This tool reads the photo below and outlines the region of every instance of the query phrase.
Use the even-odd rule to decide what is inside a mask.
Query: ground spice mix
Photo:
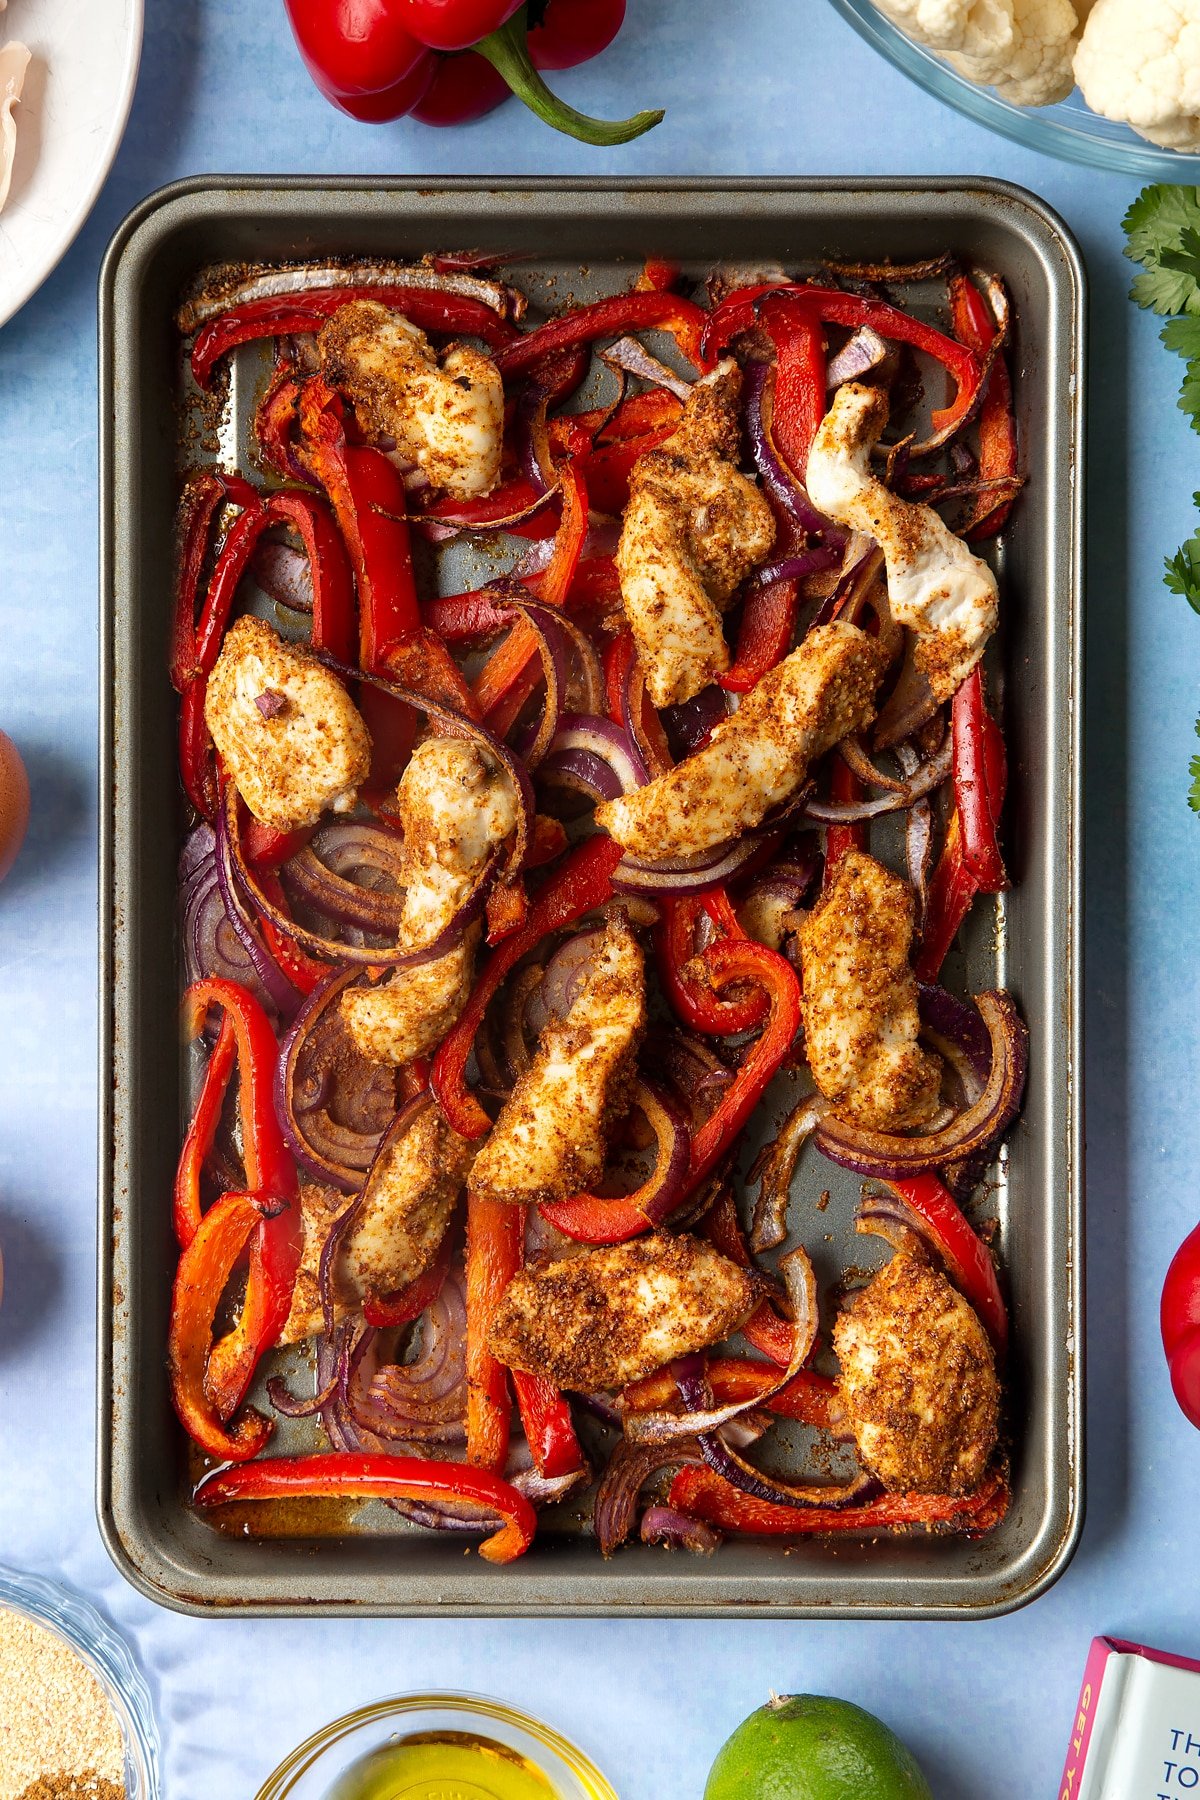
[[[119,1721],[97,1678],[71,1647],[45,1626],[11,1609],[0,1609],[0,1800],[124,1800],[124,1743]]]

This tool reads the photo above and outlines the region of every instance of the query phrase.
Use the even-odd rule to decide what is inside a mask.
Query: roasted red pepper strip
[[[558,415],[548,423],[548,440],[552,451],[581,455],[599,447],[647,437],[677,425],[682,411],[682,401],[663,389],[650,389],[627,396],[614,410],[604,408]]]
[[[919,980],[935,983],[946,955],[980,888],[965,863],[961,822],[957,809],[950,817],[944,844],[931,882],[921,947],[915,966]],[[1003,738],[996,721],[984,713],[984,748],[987,791],[995,818],[999,816],[1006,788],[1007,772]]]
[[[751,1317],[741,1328],[741,1333],[751,1345],[779,1366],[786,1368],[791,1361],[794,1344],[794,1329],[791,1322],[781,1317],[769,1300],[764,1300]],[[731,1191],[724,1187],[704,1222],[703,1232],[714,1247],[742,1268],[751,1268],[752,1262]]]
[[[210,822],[216,817],[219,801],[215,754],[205,717],[206,677],[198,677],[183,692],[180,705],[179,740],[180,776],[187,796],[198,812]]]
[[[212,1350],[207,1369],[207,1389],[220,1415],[227,1418],[241,1402],[261,1355],[276,1342],[289,1313],[302,1244],[297,1175],[278,1122],[273,1097],[279,1046],[262,1007],[249,992],[230,980],[206,979],[191,985],[184,996],[184,1030],[189,1039],[198,1035],[210,1006],[219,1005],[232,1022],[237,1041],[243,1166],[248,1190],[264,1201],[281,1202],[255,1238],[240,1319]]]
[[[523,1427],[537,1471],[544,1479],[555,1479],[569,1474],[583,1467],[583,1459],[569,1404],[557,1388],[546,1378],[513,1369],[511,1375]]]
[[[417,1319],[439,1296],[449,1271],[451,1247],[449,1233],[434,1263],[404,1288],[388,1295],[368,1294],[363,1303],[363,1312],[366,1323],[378,1329],[395,1328]]]
[[[211,1350],[214,1319],[232,1273],[252,1239],[287,1203],[241,1192],[224,1195],[208,1210],[180,1258],[172,1292],[168,1347],[172,1400],[181,1423],[195,1442],[209,1455],[222,1460],[241,1461],[258,1455],[271,1435],[272,1423],[251,1410],[232,1430],[226,1428],[205,1389],[205,1378]]]
[[[507,1369],[492,1355],[486,1339],[502,1296],[521,1265],[524,1235],[524,1211],[519,1207],[468,1194],[467,1210],[466,1280],[467,1461],[475,1467],[502,1470],[507,1456],[511,1423],[511,1396]]]
[[[992,1256],[942,1182],[933,1174],[921,1174],[885,1183],[923,1220],[954,1282],[977,1313],[998,1351],[1003,1354],[1008,1338],[1008,1316]]]
[[[490,1128],[491,1120],[466,1085],[465,1072],[474,1039],[490,1002],[515,964],[550,933],[568,925],[612,896],[612,874],[623,853],[620,846],[607,836],[598,835],[582,842],[571,852],[532,901],[526,923],[496,948],[484,968],[458,1023],[445,1038],[433,1062],[432,1088],[451,1127],[465,1137],[479,1138]]]
[[[1012,383],[1005,357],[1001,355],[994,360],[979,414],[979,475],[982,480],[1013,478],[1017,473],[1018,447],[1012,400]],[[986,356],[998,329],[984,298],[967,275],[960,273],[951,276],[949,290],[954,334],[982,360]],[[1014,503],[1011,497],[990,508],[983,494],[976,501],[972,518],[965,524],[961,533],[969,542],[992,538],[1004,528]]]
[[[962,837],[962,861],[981,893],[997,893],[1009,885],[997,837],[999,803],[993,799],[988,777],[987,725],[989,718],[985,702],[981,667],[977,664],[955,693],[952,704],[953,775],[955,801]]]
[[[765,1409],[816,1428],[829,1429],[832,1425],[837,1386],[831,1378],[803,1369],[792,1381],[764,1401]],[[754,1399],[769,1392],[779,1381],[779,1366],[747,1358],[711,1357],[706,1364],[705,1375],[715,1403],[725,1404]],[[678,1386],[673,1376],[666,1369],[625,1387],[620,1398],[626,1411],[668,1410],[678,1403]]]
[[[754,328],[766,297],[783,294],[809,309],[815,319],[853,329],[869,325],[887,339],[907,343],[942,364],[954,378],[958,390],[950,406],[932,412],[933,431],[940,437],[968,418],[978,399],[984,367],[972,349],[881,299],[816,286],[766,284],[733,292],[706,320],[703,341],[704,355],[713,360],[738,333]]]
[[[201,1090],[185,1139],[176,1172],[173,1213],[175,1234],[181,1250],[189,1244],[201,1224],[201,1177],[204,1164],[212,1146],[233,1069],[236,1051],[236,1033],[231,1015],[226,1012],[206,1067]]]
[[[292,938],[286,935],[265,913],[257,911],[256,924],[271,954],[291,983],[302,994],[310,994],[330,973],[329,965],[311,956]],[[290,908],[286,893],[274,869],[267,867],[256,870],[259,886],[272,902],[290,917]]]
[[[661,899],[662,919],[654,931],[660,980],[674,1012],[691,1028],[707,1035],[723,1036],[750,1030],[760,1024],[767,1012],[768,998],[763,988],[756,982],[742,998],[721,999],[693,966],[696,956],[695,931],[701,912],[712,913],[707,903],[709,896],[665,896]],[[719,896],[729,901],[724,889],[718,889],[713,904],[720,906]]]
[[[400,312],[423,331],[479,338],[493,347],[507,345],[522,335],[484,301],[423,287],[367,286],[316,290],[291,297],[267,297],[246,302],[209,321],[196,334],[191,355],[192,373],[200,389],[208,389],[217,363],[234,348],[251,341],[315,332],[338,310],[355,301],[368,300]]]
[[[747,1496],[707,1467],[681,1468],[672,1482],[668,1503],[674,1508],[734,1534],[793,1537],[815,1535],[867,1535],[910,1528],[946,1528],[975,1539],[996,1528],[1006,1514],[1010,1498],[1008,1484],[1000,1472],[990,1471],[973,1493],[958,1497],[908,1493],[889,1494],[862,1506],[842,1508],[796,1508]]]
[[[199,1486],[194,1499],[201,1508],[258,1500],[314,1498],[372,1499],[409,1499],[475,1505],[485,1517],[501,1517],[504,1527],[480,1545],[480,1555],[490,1562],[509,1563],[528,1549],[536,1529],[536,1515],[530,1503],[512,1486],[489,1472],[462,1464],[380,1453],[360,1453],[273,1458],[234,1470],[218,1471]]]
[[[605,655],[605,677],[610,718],[623,727],[627,726],[627,704],[634,728],[634,737],[652,776],[667,772],[674,764],[661,721],[645,690],[632,633],[624,628],[610,642]]]
[[[227,501],[248,509],[257,506],[260,500],[254,488],[240,477],[220,471],[206,471],[190,479],[181,500],[177,524],[176,578],[170,675],[173,686],[181,693],[200,671],[197,643],[199,594],[212,526],[218,508]]]
[[[288,524],[299,536],[311,571],[313,606],[310,639],[314,648],[322,649],[346,664],[355,661],[355,598],[352,572],[344,543],[326,503],[314,496],[290,490],[272,495],[267,508],[270,520]]]
[[[693,303],[677,295],[651,290],[613,296],[569,311],[528,333],[522,334],[497,351],[494,360],[507,381],[547,358],[569,348],[605,337],[616,338],[632,332],[658,328],[671,331],[686,357],[702,369],[713,365],[701,350],[701,338],[709,315]]]
[[[822,885],[823,892],[828,892],[834,881],[840,861],[848,852],[865,850],[867,839],[866,825],[862,823],[827,824],[825,835],[825,856]],[[862,786],[858,778],[843,760],[835,754],[831,763],[829,800],[839,804],[849,804],[862,799]]]
[[[734,1143],[767,1086],[789,1055],[800,1025],[800,987],[795,971],[783,956],[756,941],[725,939],[708,946],[698,959],[704,979],[717,991],[743,981],[764,989],[770,1006],[763,1031],[734,1075],[710,1118],[693,1134],[688,1183],[693,1191]]]
[[[435,502],[409,522],[420,535],[438,540],[439,527],[503,530],[510,534],[539,539],[555,535],[556,525],[549,498],[541,494],[524,475],[508,479],[490,495],[473,499],[449,496]]]
[[[803,480],[812,443],[826,409],[826,367],[824,337],[820,321],[809,303],[798,303],[784,294],[766,297],[760,311],[760,319],[775,347],[776,361],[771,421],[773,443],[793,472]]]
[[[743,606],[734,663],[717,681],[725,691],[740,693],[749,692],[767,672],[778,664],[791,648],[799,600],[799,583],[793,579],[785,579],[752,589]]]

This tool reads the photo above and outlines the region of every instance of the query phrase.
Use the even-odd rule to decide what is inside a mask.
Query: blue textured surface
[[[553,137],[513,107],[462,133],[352,125],[308,87],[276,0],[150,0],[144,66],[127,140],[91,224],[48,284],[0,336],[0,721],[27,754],[35,813],[28,846],[0,898],[0,1232],[8,1273],[0,1326],[0,1550],[10,1563],[59,1570],[101,1600],[134,1637],[160,1696],[170,1800],[242,1800],[297,1739],[345,1706],[380,1692],[445,1685],[495,1692],[550,1718],[599,1756],[625,1800],[697,1795],[717,1744],[771,1688],[841,1693],[881,1712],[917,1749],[940,1800],[1020,1800],[1053,1794],[1088,1638],[1106,1630],[1200,1655],[1200,1556],[1194,1517],[1200,1442],[1173,1408],[1157,1339],[1157,1292],[1172,1249],[1200,1211],[1191,1152],[1200,1066],[1195,933],[1200,824],[1185,808],[1186,768],[1200,688],[1200,623],[1160,586],[1161,556],[1190,531],[1200,449],[1174,404],[1180,369],[1129,303],[1119,223],[1135,184],[1041,159],[945,111],[884,64],[819,0],[632,0],[626,34],[601,63],[560,81],[572,101],[598,111],[665,103],[667,123],[629,149],[598,153]],[[92,1515],[95,948],[96,482],[94,296],[102,248],[126,209],[161,182],[209,171],[661,174],[986,173],[1021,181],[1059,209],[1081,239],[1092,279],[1088,757],[1090,1511],[1082,1549],[1061,1584],[1027,1612],[980,1626],[598,1623],[194,1622],[160,1612],[123,1587],[104,1556]]]

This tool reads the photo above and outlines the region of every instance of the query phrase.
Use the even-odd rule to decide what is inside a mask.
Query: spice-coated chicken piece
[[[644,956],[636,938],[624,920],[613,919],[598,942],[595,955],[583,968],[566,1017],[548,1021],[527,1070],[521,1075],[476,1160],[469,1180],[472,1194],[488,1200],[531,1205],[562,1199],[592,1188],[605,1171],[610,1130],[628,1111],[632,1096],[635,1060],[646,1020]]]
[[[357,1312],[368,1295],[388,1295],[416,1280],[435,1261],[469,1169],[475,1146],[452,1131],[436,1106],[428,1106],[396,1143],[376,1161],[366,1182],[359,1214],[340,1248],[332,1274],[336,1321]],[[319,1276],[321,1256],[332,1227],[360,1197],[305,1183],[301,1185],[300,1200],[304,1231],[302,1255],[294,1289],[291,1310],[279,1342],[291,1345],[323,1329]]]
[[[694,697],[731,664],[720,616],[743,579],[768,555],[774,540],[774,515],[757,486],[737,468],[740,445],[739,402],[742,374],[729,359],[694,387],[674,434],[635,463],[617,558],[625,614],[633,633],[649,696],[658,708]]]
[[[316,824],[326,810],[348,812],[370,768],[371,742],[365,725],[343,684],[306,649],[286,641],[264,621],[249,615],[238,618],[226,635],[205,692],[205,719],[225,768],[252,814],[265,824],[285,831]]]
[[[997,622],[998,590],[993,572],[949,528],[933,508],[892,494],[871,471],[871,454],[890,416],[888,396],[879,388],[849,382],[839,388],[817,432],[807,464],[806,481],[814,505],[836,521],[875,539],[886,562],[888,602],[893,620],[916,634],[911,649],[912,670],[926,682],[934,704],[949,699],[981,656]]]
[[[351,401],[359,425],[369,442],[395,445],[391,453],[404,471],[415,471],[434,488],[462,498],[489,494],[499,481],[504,418],[503,382],[494,364],[484,352],[462,344],[450,346],[439,358],[423,332],[397,312],[365,299],[343,306],[322,327],[317,341],[325,377]]]
[[[806,1054],[818,1088],[841,1115],[873,1129],[895,1131],[927,1123],[938,1109],[942,1060],[919,1045],[918,985],[909,961],[914,925],[914,902],[908,885],[865,852],[849,851],[839,863],[832,886],[802,922],[799,933]]]
[[[772,808],[792,798],[803,785],[811,764],[848,734],[862,729],[874,718],[874,695],[890,659],[880,643],[849,623],[838,621],[813,629],[799,647],[763,677],[731,716],[718,725],[704,747],[646,786],[596,807],[596,819],[627,851],[655,861],[709,849],[757,825]]]
[[[917,1255],[898,1254],[867,1286],[847,1300],[833,1328],[833,1346],[840,1362],[839,1395],[844,1422],[855,1438],[860,1458],[890,1490],[959,1495],[971,1491],[982,1478],[998,1439],[999,1386],[991,1344],[974,1310],[942,1274]]]
[[[581,1392],[618,1388],[649,1374],[676,1357],[697,1351],[726,1338],[749,1317],[760,1297],[753,1277],[703,1241],[688,1235],[655,1233],[618,1245],[524,1269],[509,1284],[492,1323],[489,1340],[494,1356],[510,1367],[549,1377],[558,1387]]]
[[[433,944],[474,892],[494,854],[516,826],[517,804],[510,777],[474,741],[434,736],[419,743],[399,783],[396,803],[404,835],[398,880],[405,888],[399,940],[401,947],[418,950]],[[479,931],[472,925],[458,944],[436,959],[399,970],[377,986],[351,988],[341,997],[341,1013],[358,1049],[371,1060],[402,1066],[436,1045],[456,1021],[469,995]]]

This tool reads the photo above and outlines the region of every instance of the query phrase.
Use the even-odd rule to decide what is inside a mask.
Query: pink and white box
[[[1085,1671],[1058,1800],[1200,1800],[1200,1663],[1116,1638],[1094,1638]]]

